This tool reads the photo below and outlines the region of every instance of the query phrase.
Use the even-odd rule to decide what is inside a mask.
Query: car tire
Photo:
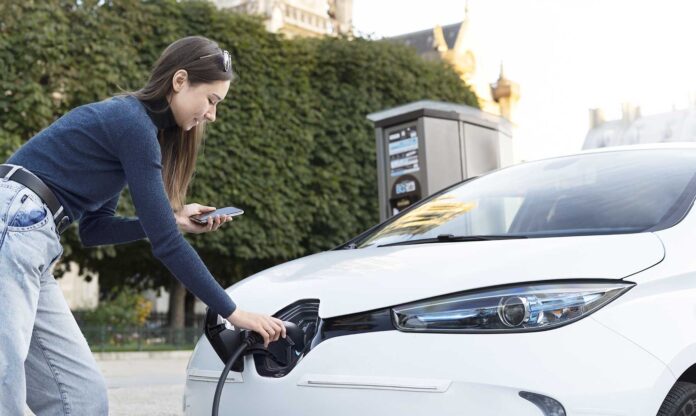
[[[684,382],[677,382],[672,388],[666,397],[657,415],[658,416],[696,416],[696,384]]]

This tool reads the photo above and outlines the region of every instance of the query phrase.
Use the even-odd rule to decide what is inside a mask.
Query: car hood
[[[241,309],[271,314],[300,299],[320,299],[319,317],[325,318],[392,306],[454,292],[511,283],[563,279],[621,279],[653,266],[664,258],[664,248],[658,237],[651,233],[635,234],[541,238],[488,241],[436,243],[330,251],[295,260],[260,272],[230,287],[227,291]]]

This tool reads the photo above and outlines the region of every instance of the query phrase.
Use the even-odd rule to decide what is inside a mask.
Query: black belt
[[[47,185],[32,173],[22,167],[11,165],[0,164],[0,178],[13,181],[22,184],[32,191],[37,194],[48,207],[53,215],[56,226],[56,231],[60,234],[65,231],[71,222],[69,218],[66,214],[63,207]],[[4,176],[14,169],[15,169],[9,177]]]

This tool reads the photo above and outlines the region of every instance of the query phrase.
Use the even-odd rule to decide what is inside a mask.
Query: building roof
[[[435,50],[436,46],[434,42],[433,28],[420,31],[414,32],[388,38],[385,40],[402,43],[415,49],[417,53],[422,55]],[[454,46],[462,24],[462,22],[442,26],[443,33],[448,47],[451,50]]]
[[[696,109],[674,111],[650,116],[640,117],[630,122],[621,120],[604,122],[591,129],[587,134],[582,149],[589,149],[613,146],[651,143],[674,142],[689,142],[696,141]]]

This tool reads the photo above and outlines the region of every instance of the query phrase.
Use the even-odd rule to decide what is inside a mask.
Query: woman
[[[169,45],[155,64],[147,84],[136,92],[76,108],[28,141],[0,168],[0,415],[22,415],[25,401],[36,415],[107,415],[108,405],[105,384],[91,353],[51,273],[51,267],[61,256],[60,234],[72,221],[79,221],[79,235],[84,246],[125,243],[148,238],[154,255],[192,292],[234,326],[259,332],[267,344],[285,336],[285,328],[279,319],[240,310],[216,281],[181,232],[198,233],[213,231],[232,218],[210,218],[207,225],[197,225],[188,217],[215,209],[197,204],[184,204],[205,124],[216,119],[216,105],[226,97],[233,75],[229,53],[204,37],[186,37]],[[126,184],[129,188],[139,218],[114,217],[120,193]]]

